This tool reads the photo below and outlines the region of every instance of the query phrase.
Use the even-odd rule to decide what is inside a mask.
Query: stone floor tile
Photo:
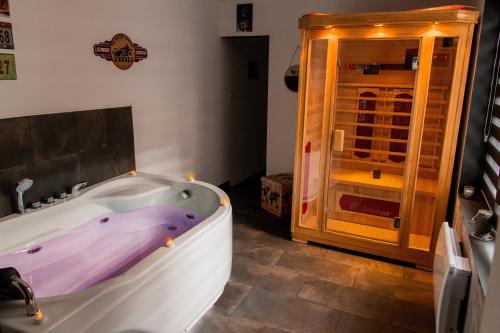
[[[291,254],[285,252],[276,264],[276,266],[282,267],[294,271],[299,272],[306,275],[310,275],[328,280],[335,283],[343,285],[352,286],[356,278],[359,269],[351,266],[326,260],[322,258]]]
[[[235,307],[239,305],[244,298],[250,291],[252,288],[252,286],[240,283],[233,281],[229,281],[226,285],[223,293],[216,303],[214,304],[214,308],[219,312],[225,314],[229,314],[233,311]]]
[[[403,277],[406,279],[424,283],[431,284],[433,283],[433,277],[432,272],[418,269],[409,267],[404,267]]]
[[[272,266],[278,261],[283,252],[283,250],[274,249],[274,248],[262,245],[247,241],[239,240],[235,240],[233,243],[233,256],[248,259],[262,265]]]
[[[366,292],[355,288],[338,285],[327,281],[316,279],[312,279],[305,282],[297,297],[324,305],[329,307],[376,320],[381,321],[391,322],[394,304],[394,300],[391,298]]]
[[[261,230],[252,227],[245,224],[239,223],[240,224],[237,223],[233,224],[233,240],[241,240],[249,242],[255,242],[255,240],[265,234],[265,232]]]
[[[326,251],[324,248],[314,245],[297,242],[290,240],[271,234],[266,234],[261,236],[255,239],[259,243],[277,249],[282,250],[289,254],[294,254],[306,256],[322,257]]]
[[[366,292],[355,288],[347,287],[340,287],[337,291],[335,298],[332,298],[328,304],[329,307],[338,309],[347,312],[383,322],[390,322],[390,318],[394,307],[394,300],[391,298]]]
[[[398,299],[430,306],[433,304],[433,296],[432,285],[410,280],[372,271],[360,270],[360,271],[356,279],[355,287],[368,292]]]
[[[396,327],[389,324],[347,313],[341,313],[337,326],[334,331],[336,333],[410,333],[413,331],[406,330],[402,328]]]
[[[231,279],[235,281],[249,285],[260,287],[260,288],[283,294],[289,296],[295,297],[306,279],[306,277],[302,274],[278,267],[270,267],[257,264],[249,260],[240,258],[234,258]]]
[[[394,325],[413,330],[422,333],[430,333],[435,332],[434,312],[433,307],[404,301],[400,301],[396,301],[393,322]]]
[[[221,314],[211,310],[203,316],[200,320],[188,333],[262,333],[286,333],[291,331],[287,331],[267,326],[239,318],[232,318]]]
[[[284,296],[257,288],[254,288],[237,308],[233,311],[232,316],[249,320],[261,323],[265,325],[302,333],[312,332],[316,333],[327,332],[333,332],[339,315],[338,311],[324,307],[293,297],[288,297]]]
[[[298,294],[297,297],[322,305],[327,306],[331,299],[335,297],[338,289],[341,287],[340,285],[323,280],[311,278],[306,281],[301,289]]]
[[[367,270],[371,270],[400,277],[402,277],[404,268],[403,266],[388,262],[380,260],[374,259],[337,250],[330,249],[325,251],[325,259],[344,264],[356,267]]]

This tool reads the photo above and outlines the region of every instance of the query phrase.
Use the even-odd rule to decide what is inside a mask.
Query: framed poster
[[[8,54],[0,53],[0,80],[16,80],[17,78],[16,68],[15,63],[15,56],[12,54]]]
[[[0,0],[0,16],[10,16],[10,11],[9,0]]]
[[[237,7],[237,31],[240,32],[252,32],[253,10],[253,4],[238,4]]]
[[[0,48],[3,49],[14,49],[14,46],[12,34],[12,26],[10,23],[0,22]]]

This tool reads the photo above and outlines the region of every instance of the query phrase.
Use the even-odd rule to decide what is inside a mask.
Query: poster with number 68
[[[10,23],[0,22],[0,48],[3,49],[14,49],[14,45],[12,31],[12,26]]]
[[[16,80],[17,78],[16,68],[15,63],[15,56],[12,54],[8,54],[0,53],[0,80]]]

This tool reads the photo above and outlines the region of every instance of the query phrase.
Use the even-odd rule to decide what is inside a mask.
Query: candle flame
[[[38,309],[36,313],[35,314],[34,318],[35,324],[41,324],[41,323],[44,319],[44,314],[41,309]]]
[[[174,245],[174,240],[172,238],[168,237],[165,238],[165,243],[168,248],[172,248]]]
[[[195,181],[195,173],[191,171],[192,172],[188,172],[187,175],[187,180],[193,182],[191,181]]]

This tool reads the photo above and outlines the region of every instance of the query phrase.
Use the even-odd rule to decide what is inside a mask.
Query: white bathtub
[[[0,220],[0,266],[9,265],[18,268],[23,278],[32,284],[36,296],[38,287],[43,297],[36,297],[45,316],[40,325],[26,315],[23,301],[0,301],[0,332],[183,332],[189,329],[217,300],[230,276],[232,251],[232,214],[228,196],[217,187],[201,182],[176,181],[163,177],[139,173],[135,176],[125,175],[83,190],[81,196],[23,215],[9,216]],[[168,223],[146,228],[132,216],[127,231],[115,233],[96,234],[111,224],[97,226],[98,221],[109,223],[100,217],[110,214],[112,223],[126,223],[114,215],[144,209],[171,207],[178,213],[186,209],[194,214],[185,214],[190,218],[203,216],[200,222],[173,238],[173,247],[161,246],[152,248],[141,247],[146,239],[157,239],[158,230],[167,230]],[[116,267],[121,255],[133,257],[133,247],[140,256],[125,270]],[[61,256],[67,256],[64,269],[58,266],[58,258],[64,239],[72,239]],[[113,273],[106,275],[102,268],[113,262]],[[109,241],[110,252],[103,251],[103,239]],[[188,189],[192,196],[185,200],[180,193]],[[99,239],[99,251],[95,251],[93,239]],[[127,236],[127,242],[113,242]],[[27,254],[38,246],[40,252]],[[50,261],[49,269],[44,269],[43,264]],[[51,253],[56,243],[59,250]],[[137,230],[137,238],[133,230]]]

